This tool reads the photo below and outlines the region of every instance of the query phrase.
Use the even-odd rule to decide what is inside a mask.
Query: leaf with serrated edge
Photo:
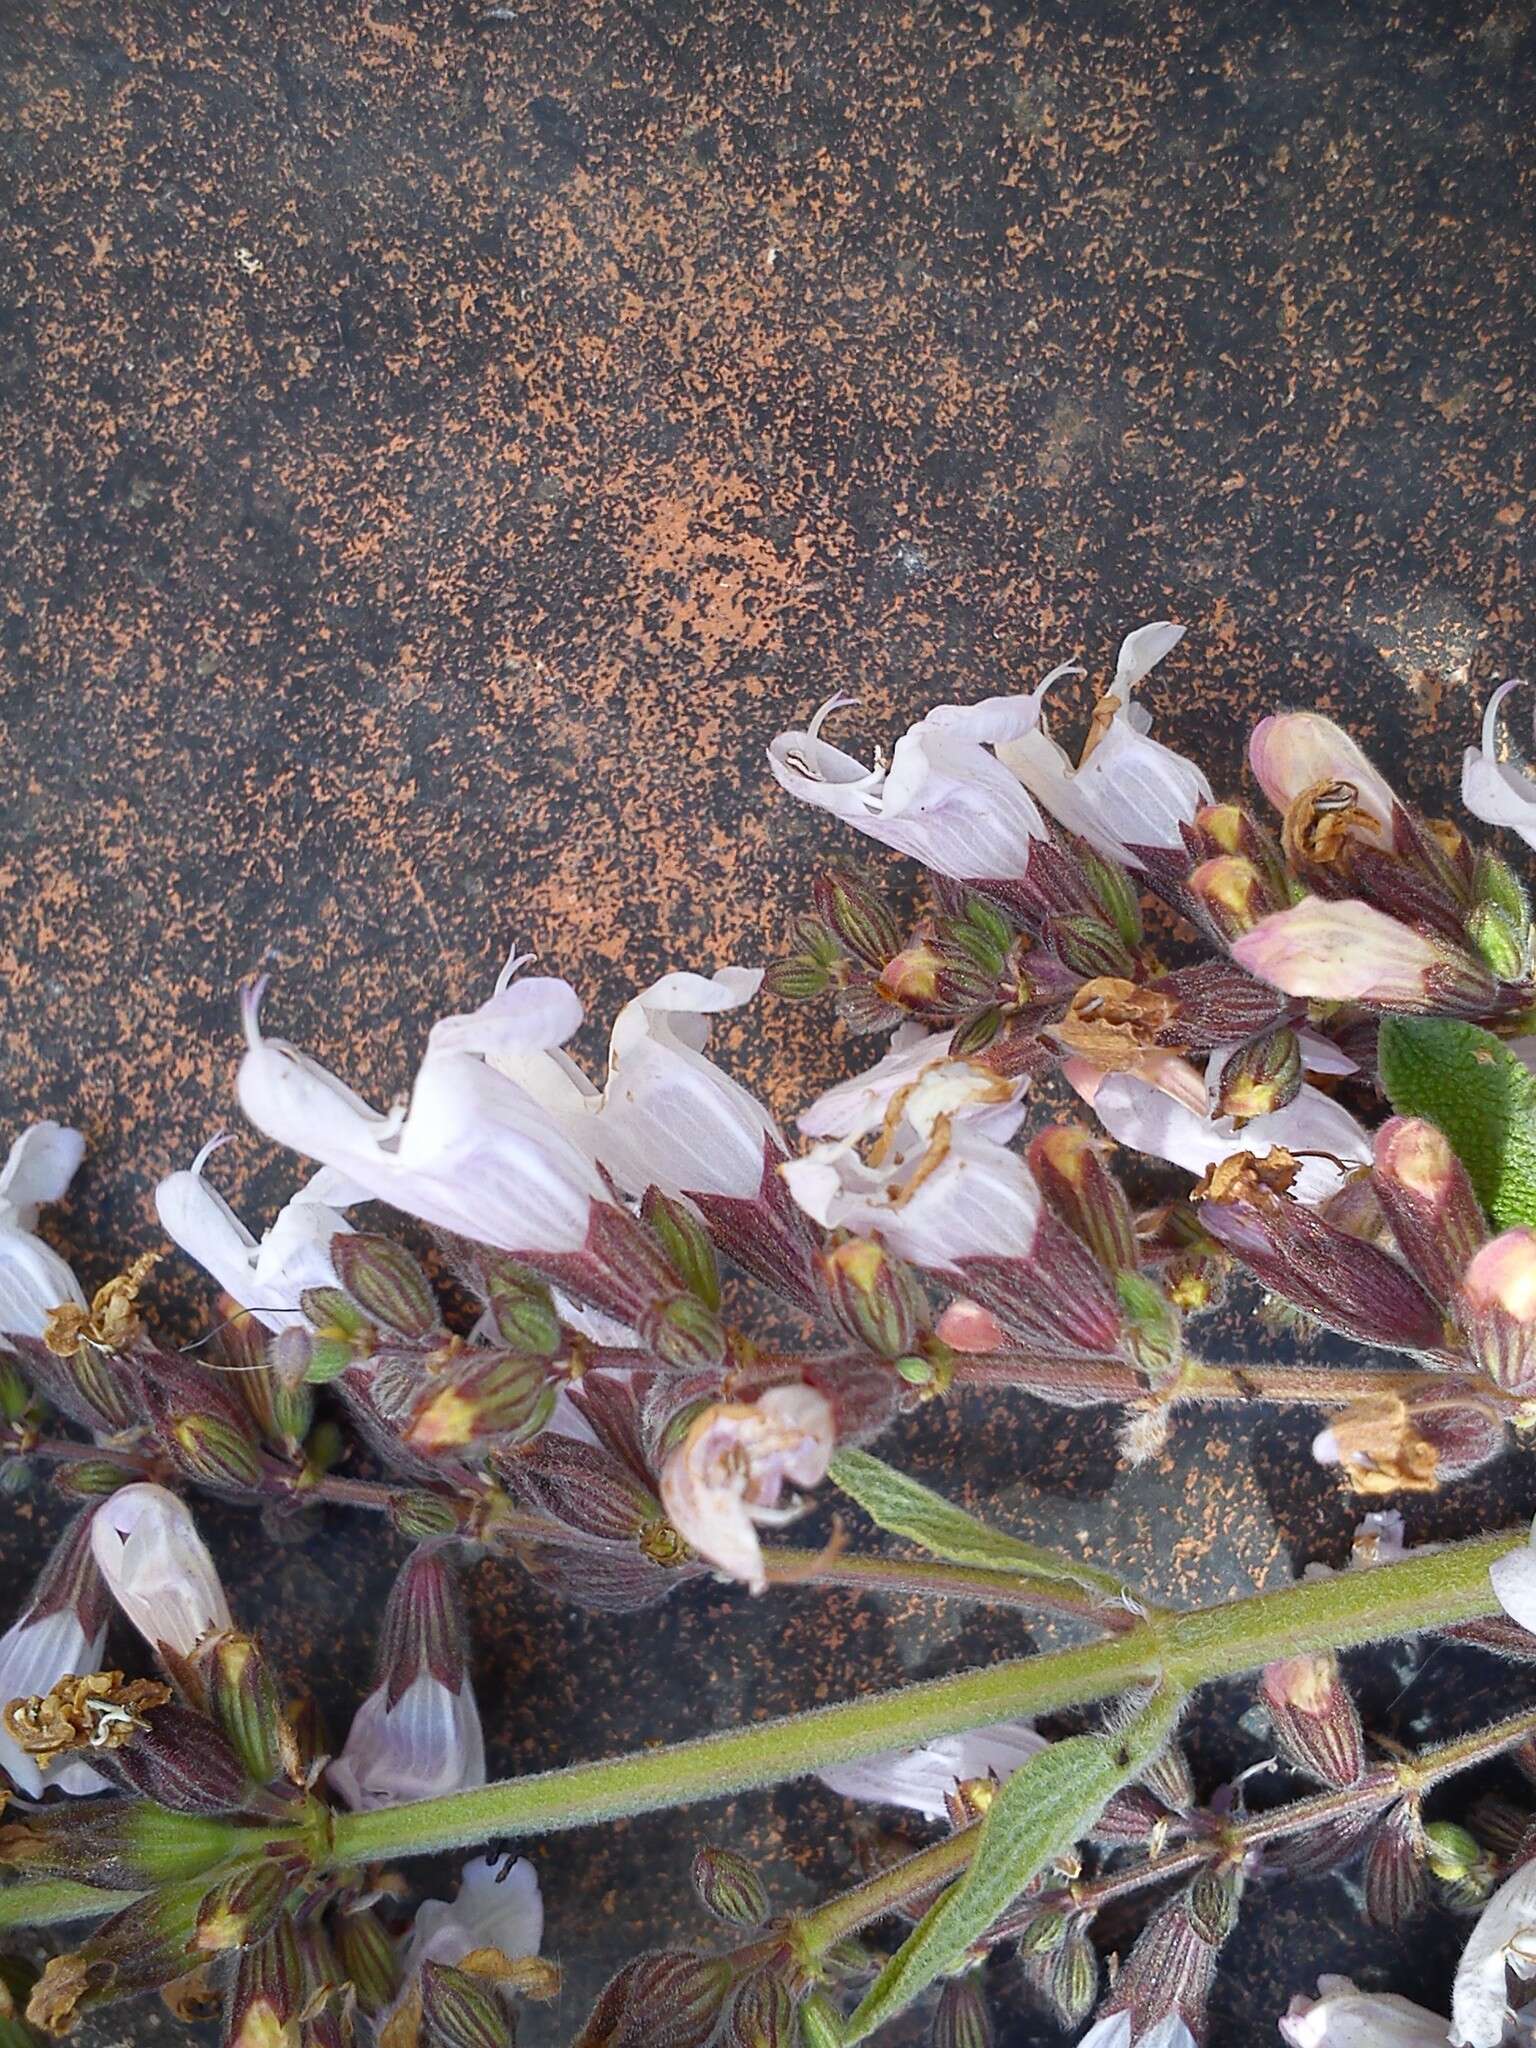
[[[950,1563],[1014,1573],[1020,1578],[1076,1587],[1118,1604],[1125,1600],[1122,1580],[987,1526],[969,1513],[867,1453],[849,1449],[835,1455],[828,1474],[885,1532],[904,1537]]]
[[[1183,1700],[1180,1693],[1164,1688],[1119,1733],[1070,1737],[1037,1754],[1007,1779],[992,1801],[966,1873],[937,1900],[884,1968],[846,2025],[843,2038],[850,2048],[906,2009],[935,1978],[956,1968],[970,1946],[1007,1911],[1033,1878],[1089,1831],[1112,1796],[1147,1768],[1172,1733]]]
[[[1536,1078],[1491,1032],[1454,1019],[1387,1017],[1380,1026],[1379,1067],[1383,1086],[1397,1114],[1423,1117],[1440,1129],[1465,1167],[1486,1210],[1500,1229],[1536,1222]]]

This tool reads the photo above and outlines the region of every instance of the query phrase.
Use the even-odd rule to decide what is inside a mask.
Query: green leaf
[[[835,1455],[830,1466],[831,1479],[860,1506],[881,1529],[914,1542],[931,1553],[952,1563],[1013,1573],[1022,1578],[1078,1588],[1115,1603],[1124,1600],[1124,1583],[1114,1576],[1080,1564],[1073,1559],[996,1530],[868,1453],[847,1449]]]
[[[1008,1778],[989,1807],[967,1872],[937,1900],[881,1972],[844,2029],[847,2045],[862,2041],[910,2005],[935,1978],[956,1968],[970,1946],[1009,1909],[1033,1878],[1089,1831],[1111,1797],[1149,1765],[1172,1733],[1183,1695],[1167,1689],[1158,1692],[1126,1729],[1113,1734],[1070,1737],[1039,1753]]]
[[[1426,1118],[1442,1131],[1469,1174],[1485,1209],[1500,1229],[1536,1222],[1536,1078],[1491,1032],[1452,1018],[1385,1017],[1380,1027],[1379,1066],[1382,1084],[1396,1113]]]

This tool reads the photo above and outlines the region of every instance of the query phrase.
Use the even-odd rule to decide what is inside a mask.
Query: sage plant
[[[247,990],[238,1103],[257,1130],[312,1162],[309,1178],[259,1237],[217,1193],[212,1144],[157,1191],[162,1228],[223,1290],[208,1342],[177,1351],[156,1338],[143,1299],[147,1252],[88,1300],[38,1222],[80,1161],[78,1135],[43,1123],[20,1135],[0,1176],[0,1444],[12,1476],[46,1472],[74,1515],[0,1646],[1,1865],[0,2038],[36,2043],[110,2001],[158,1989],[178,2014],[218,2007],[230,2048],[495,2048],[514,2039],[520,2006],[558,1991],[531,1865],[478,1854],[451,1899],[409,1903],[408,1861],[816,1774],[845,1798],[925,1823],[929,1843],[810,1909],[786,1910],[729,1844],[696,1859],[699,1945],[635,1956],[577,2026],[574,2048],[825,2048],[864,2041],[921,2004],[937,2048],[983,2048],[995,1993],[1036,2003],[1097,2048],[1204,2048],[1211,1983],[1247,1901],[1294,1873],[1347,1869],[1373,1922],[1402,1929],[1435,1897],[1474,1918],[1445,2016],[1305,1968],[1276,2032],[1299,2048],[1529,2040],[1524,1986],[1536,1963],[1536,1827],[1512,1801],[1446,1808],[1443,1786],[1501,1755],[1536,1779],[1536,1706],[1410,1755],[1361,1715],[1342,1651],[1431,1632],[1536,1662],[1536,1549],[1520,1530],[1408,1550],[1391,1498],[1455,1485],[1536,1422],[1536,963],[1525,887],[1498,849],[1406,804],[1343,729],[1307,710],[1263,717],[1249,749],[1258,795],[1217,793],[1200,767],[1155,738],[1134,693],[1182,639],[1162,621],[1129,634],[1074,760],[1048,727],[1071,663],[1025,694],[932,710],[871,765],[826,736],[840,699],[768,748],[782,789],[925,871],[915,919],[835,846],[770,968],[667,973],[622,1008],[600,1079],[565,1052],[583,1016],[577,991],[514,957],[478,1008],[436,1023],[406,1100],[385,1111],[266,1028],[277,994]],[[897,1590],[1055,1617],[1067,1646],[560,1771],[489,1783],[460,1568],[489,1555],[571,1603],[634,1616],[715,1576],[769,1599],[782,1584]],[[1170,1611],[1111,1567],[1020,1540],[901,1473],[901,1418],[976,1386],[1118,1411],[1126,1460],[1148,1457],[1198,1403],[1286,1403],[1316,1414],[1315,1458],[1360,1505],[1350,1568],[1207,1610]],[[195,1517],[204,1493],[281,1519],[316,1504],[385,1516],[408,1550],[379,1628],[377,1670],[334,1754],[231,1610]],[[785,1127],[708,1053],[712,1020],[762,1000],[824,1001],[875,1056]],[[1190,1694],[1249,1673],[1288,1796],[1253,1811],[1231,1787],[1197,1785],[1178,1738]],[[1351,1340],[1347,1363],[1233,1366],[1200,1355],[1199,1319],[1243,1284],[1300,1343],[1319,1328]],[[1466,811],[1536,846],[1536,784],[1499,741],[1505,685],[1463,767]],[[818,1489],[854,1500],[890,1546],[795,1548],[785,1535]],[[1179,1192],[1148,1207],[1120,1179],[1116,1147],[1183,1173]],[[411,1241],[348,1220],[368,1200],[413,1221]],[[134,1631],[121,1668],[106,1653],[114,1607]]]

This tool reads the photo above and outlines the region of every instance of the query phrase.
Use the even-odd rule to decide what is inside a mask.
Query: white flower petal
[[[206,1151],[190,1170],[172,1174],[158,1184],[155,1195],[157,1214],[168,1236],[215,1279],[218,1286],[274,1332],[303,1322],[299,1301],[304,1289],[337,1284],[329,1247],[332,1237],[351,1228],[337,1210],[311,1198],[308,1188],[289,1201],[259,1244],[200,1170]]]
[[[163,1642],[180,1656],[189,1656],[206,1636],[231,1629],[233,1624],[219,1577],[187,1507],[173,1494],[154,1484],[138,1484],[120,1489],[97,1510],[91,1526],[92,1553],[109,1591],[123,1612],[151,1645]]]
[[[1030,696],[995,698],[975,706],[938,706],[897,741],[889,771],[872,770],[820,739],[817,720],[810,731],[780,734],[768,749],[774,778],[791,794],[847,820],[868,835],[940,873],[961,880],[1015,879],[1026,873],[1030,843],[1045,835],[1044,819],[1020,783],[987,748],[1019,739],[1038,722],[1039,691]]]
[[[31,1126],[14,1141],[0,1174],[0,1221],[11,1222],[28,1231],[35,1227],[38,1209],[62,1199],[84,1155],[84,1139],[79,1132],[47,1120]]]
[[[817,1145],[804,1159],[790,1161],[780,1170],[797,1204],[824,1226],[880,1236],[896,1253],[918,1265],[944,1269],[973,1254],[1025,1258],[1032,1247],[1040,1211],[1040,1194],[1022,1157],[972,1128],[951,1129],[943,1155],[930,1165],[928,1157],[899,1160],[889,1169],[869,1169],[849,1143]]]
[[[89,1674],[100,1669],[106,1634],[104,1629],[89,1641],[72,1610],[63,1609],[34,1620],[23,1618],[0,1638],[0,1708],[16,1699],[45,1694],[64,1676]],[[80,1761],[43,1773],[35,1761],[0,1727],[0,1768],[8,1773],[18,1792],[35,1799],[54,1786],[76,1796],[106,1789],[108,1781]]]
[[[507,1866],[505,1857],[475,1859],[464,1866],[456,1898],[451,1902],[428,1900],[418,1909],[403,1960],[406,1973],[427,1961],[453,1965],[477,1949],[490,1947],[513,1959],[538,1955],[543,1933],[543,1905],[536,1871],[530,1862],[522,1858]]]
[[[1500,2048],[1508,2009],[1506,1998],[1506,1966],[1512,1964],[1520,1975],[1528,1975],[1536,1954],[1536,1865],[1526,1863],[1513,1874],[1483,1908],[1458,1964],[1453,1986],[1452,2034],[1462,2048]]]
[[[1280,2035],[1289,2048],[1444,2048],[1450,2036],[1447,2020],[1394,1994],[1371,1994],[1358,1991],[1348,1978],[1325,1976],[1319,1980],[1317,2001],[1299,1997],[1279,2023]]]
[[[357,1710],[342,1751],[328,1768],[327,1779],[353,1810],[436,1796],[485,1784],[486,1762],[480,1717],[470,1685],[453,1692],[424,1668],[390,1707],[385,1685],[373,1690]]]
[[[1536,1540],[1510,1552],[1495,1562],[1490,1569],[1490,1577],[1496,1597],[1507,1613],[1527,1630],[1536,1633]]]
[[[85,1297],[68,1263],[48,1245],[28,1231],[0,1222],[0,1351],[10,1350],[5,1333],[40,1338],[50,1310],[65,1303],[85,1307]]]
[[[1030,1724],[1021,1722],[977,1730],[965,1735],[942,1739],[912,1750],[888,1753],[821,1771],[818,1776],[832,1791],[856,1800],[896,1806],[936,1821],[947,1816],[947,1797],[961,1781],[995,1776],[1000,1782],[1049,1744]]]
[[[1515,765],[1498,760],[1498,717],[1505,699],[1523,685],[1521,679],[1511,679],[1494,691],[1485,710],[1481,748],[1468,748],[1463,759],[1462,800],[1468,811],[1482,822],[1514,830],[1530,848],[1536,849],[1536,779]]]
[[[435,1027],[417,1076],[408,1113],[382,1116],[312,1061],[257,1031],[253,1004],[247,1008],[248,1048],[238,1081],[241,1104],[253,1123],[270,1137],[316,1159],[387,1203],[447,1230],[514,1252],[571,1252],[585,1243],[592,1200],[605,1194],[594,1164],[564,1124],[481,1056],[488,1050],[527,1049],[571,1019],[573,997],[564,984],[528,984],[534,999],[518,1005],[515,985],[471,1017],[445,1019]]]
[[[1105,2017],[1097,2021],[1081,2039],[1077,2048],[1132,2048],[1133,2039],[1132,2024],[1128,2014],[1120,2012]]]

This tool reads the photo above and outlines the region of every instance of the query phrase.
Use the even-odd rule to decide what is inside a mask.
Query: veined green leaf
[[[907,1539],[950,1563],[1014,1573],[1021,1578],[1072,1586],[1116,1603],[1124,1597],[1123,1581],[1062,1555],[996,1530],[875,1457],[856,1449],[836,1453],[828,1470],[835,1484],[855,1500],[881,1529]]]
[[[1536,1223],[1536,1078],[1496,1036],[1470,1023],[1446,1018],[1391,1016],[1380,1026],[1379,1067],[1383,1086],[1396,1113],[1425,1118],[1441,1130],[1464,1165],[1486,1210],[1499,1228]]]
[[[968,1870],[936,1901],[879,1975],[845,2027],[844,2041],[852,2047],[907,2008],[937,1976],[955,1969],[972,1943],[1000,1918],[1035,1876],[1088,1832],[1113,1794],[1145,1770],[1166,1742],[1176,1722],[1184,1695],[1167,1688],[1160,1690],[1124,1730],[1111,1734],[1070,1737],[1039,1753],[1006,1780],[987,1813]]]

